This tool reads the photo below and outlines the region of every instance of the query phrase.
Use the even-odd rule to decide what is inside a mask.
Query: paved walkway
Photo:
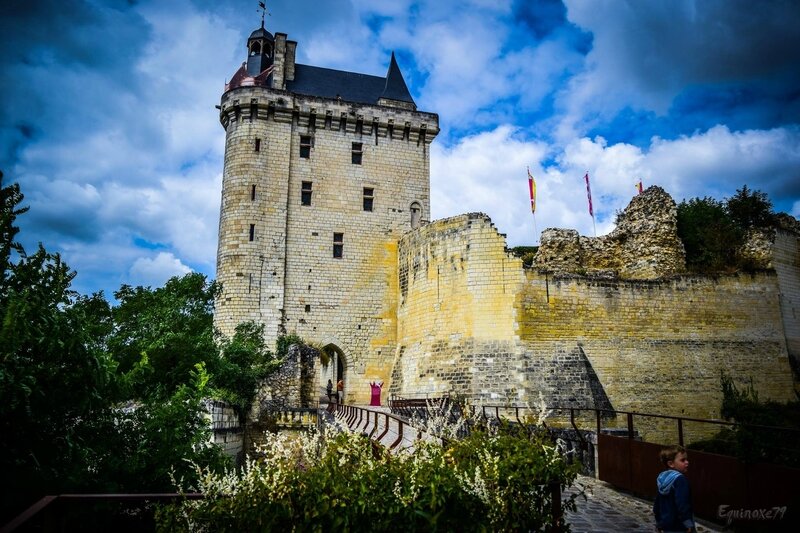
[[[579,476],[575,485],[584,489],[586,499],[579,495],[576,501],[577,512],[566,512],[566,519],[574,533],[582,533],[586,532],[597,533],[627,531],[655,531],[655,526],[652,511],[652,503],[616,490],[611,485],[587,476]],[[699,533],[724,531],[722,528],[704,522],[697,527]],[[580,489],[573,487],[569,492],[574,493]]]

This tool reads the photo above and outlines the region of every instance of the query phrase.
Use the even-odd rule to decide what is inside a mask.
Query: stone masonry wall
[[[347,403],[369,403],[370,381],[388,381],[390,368],[386,364],[395,348],[397,293],[397,242],[401,235],[411,229],[411,204],[417,202],[425,219],[430,212],[429,171],[429,134],[424,129],[436,129],[436,117],[432,115],[373,106],[338,103],[323,99],[304,97],[294,103],[300,107],[299,121],[294,131],[290,183],[285,328],[322,346],[334,345],[344,365],[344,396]],[[313,136],[313,144],[309,159],[299,158],[299,135]],[[303,181],[312,182],[312,206],[301,205],[300,192]],[[333,258],[333,233],[343,234],[343,253],[341,258]],[[362,148],[361,164],[352,163],[352,143],[360,143]],[[372,211],[364,211],[364,188],[373,189]]]
[[[559,273],[601,273],[628,279],[653,279],[685,271],[685,255],[682,243],[677,234],[677,208],[673,199],[660,187],[652,186],[633,198],[629,205],[618,217],[617,226],[610,234],[599,237],[582,237],[574,230],[548,228],[541,234],[541,245],[534,261],[534,266],[539,269]]]
[[[207,414],[207,418],[211,428],[211,442],[221,447],[226,454],[232,457],[237,458],[243,451],[243,430],[238,416],[233,408],[226,403],[214,400],[205,400],[204,403]]]
[[[794,366],[796,376],[800,376],[800,234],[793,231],[777,230],[773,248],[773,263],[778,279],[782,316],[788,351]]]
[[[368,401],[370,380],[387,381],[395,348],[397,292],[396,256],[398,238],[412,227],[411,205],[418,206],[420,224],[430,217],[429,146],[438,131],[437,115],[377,105],[365,105],[299,95],[262,87],[241,87],[223,94],[220,117],[227,134],[217,278],[224,286],[218,301],[214,324],[229,336],[238,322],[249,319],[266,325],[267,342],[274,343],[279,335],[292,332],[317,345],[335,347],[344,364],[345,395],[349,401]],[[333,258],[334,233],[342,233],[343,257]],[[300,157],[301,135],[311,138],[310,158]],[[303,182],[311,183],[311,205],[301,205]],[[353,142],[362,144],[361,164],[352,163]],[[372,211],[364,209],[365,188],[372,190]],[[250,224],[254,227],[254,241],[249,241]]]
[[[712,277],[680,277],[658,280],[625,281],[523,270],[519,261],[505,253],[505,241],[485,215],[471,214],[438,221],[404,236],[399,245],[400,303],[398,310],[398,343],[389,391],[399,394],[455,392],[483,403],[535,404],[541,391],[547,404],[606,407],[705,418],[718,417],[721,399],[720,376],[724,370],[741,384],[752,380],[762,399],[792,400],[792,377],[781,318],[778,279],[774,273]],[[655,423],[638,427],[641,432],[675,430]],[[700,430],[687,427],[688,438]]]
[[[474,213],[438,221],[408,234],[401,240],[398,251],[400,302],[398,310],[398,350],[395,356],[390,392],[402,394],[427,392],[434,393],[451,390],[454,384],[459,390],[473,392],[480,386],[473,378],[474,369],[471,358],[476,346],[487,342],[494,343],[486,348],[488,353],[497,353],[499,358],[504,351],[512,350],[516,320],[513,305],[516,292],[524,280],[520,260],[506,253],[504,243],[486,214]]]

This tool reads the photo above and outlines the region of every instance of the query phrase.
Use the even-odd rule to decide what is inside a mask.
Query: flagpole
[[[584,177],[586,185],[588,205],[588,210],[593,222],[594,236],[597,237],[596,226],[594,214],[593,209],[591,191],[588,170],[587,170]]]

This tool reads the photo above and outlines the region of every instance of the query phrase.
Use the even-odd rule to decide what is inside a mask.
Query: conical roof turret
[[[394,52],[392,52],[389,68],[386,77],[386,83],[381,98],[413,103],[415,103],[409,91],[405,81],[397,63]]]

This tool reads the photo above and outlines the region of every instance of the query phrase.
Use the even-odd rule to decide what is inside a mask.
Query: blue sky
[[[800,215],[800,2],[719,0],[414,1],[390,0],[312,1],[270,1],[266,27],[297,41],[299,63],[384,76],[393,50],[420,110],[439,113],[442,131],[431,149],[431,206],[433,219],[477,210],[490,215],[511,246],[538,242],[527,198],[526,166],[530,167],[538,183],[537,229],[567,227],[592,235],[582,175],[590,172],[598,235],[611,231],[615,212],[629,203],[637,180],[664,187],[677,201],[698,196],[727,197],[744,184],[769,194],[778,210]],[[24,1],[6,0],[0,7],[0,163],[6,181],[19,181],[31,210],[19,220],[21,240],[30,251],[41,241],[49,251],[58,251],[78,274],[74,286],[83,293],[104,290],[109,297],[122,283],[158,286],[171,276],[195,270],[214,277],[224,138],[216,108],[225,83],[246,56],[245,39],[259,24],[256,1]]]

